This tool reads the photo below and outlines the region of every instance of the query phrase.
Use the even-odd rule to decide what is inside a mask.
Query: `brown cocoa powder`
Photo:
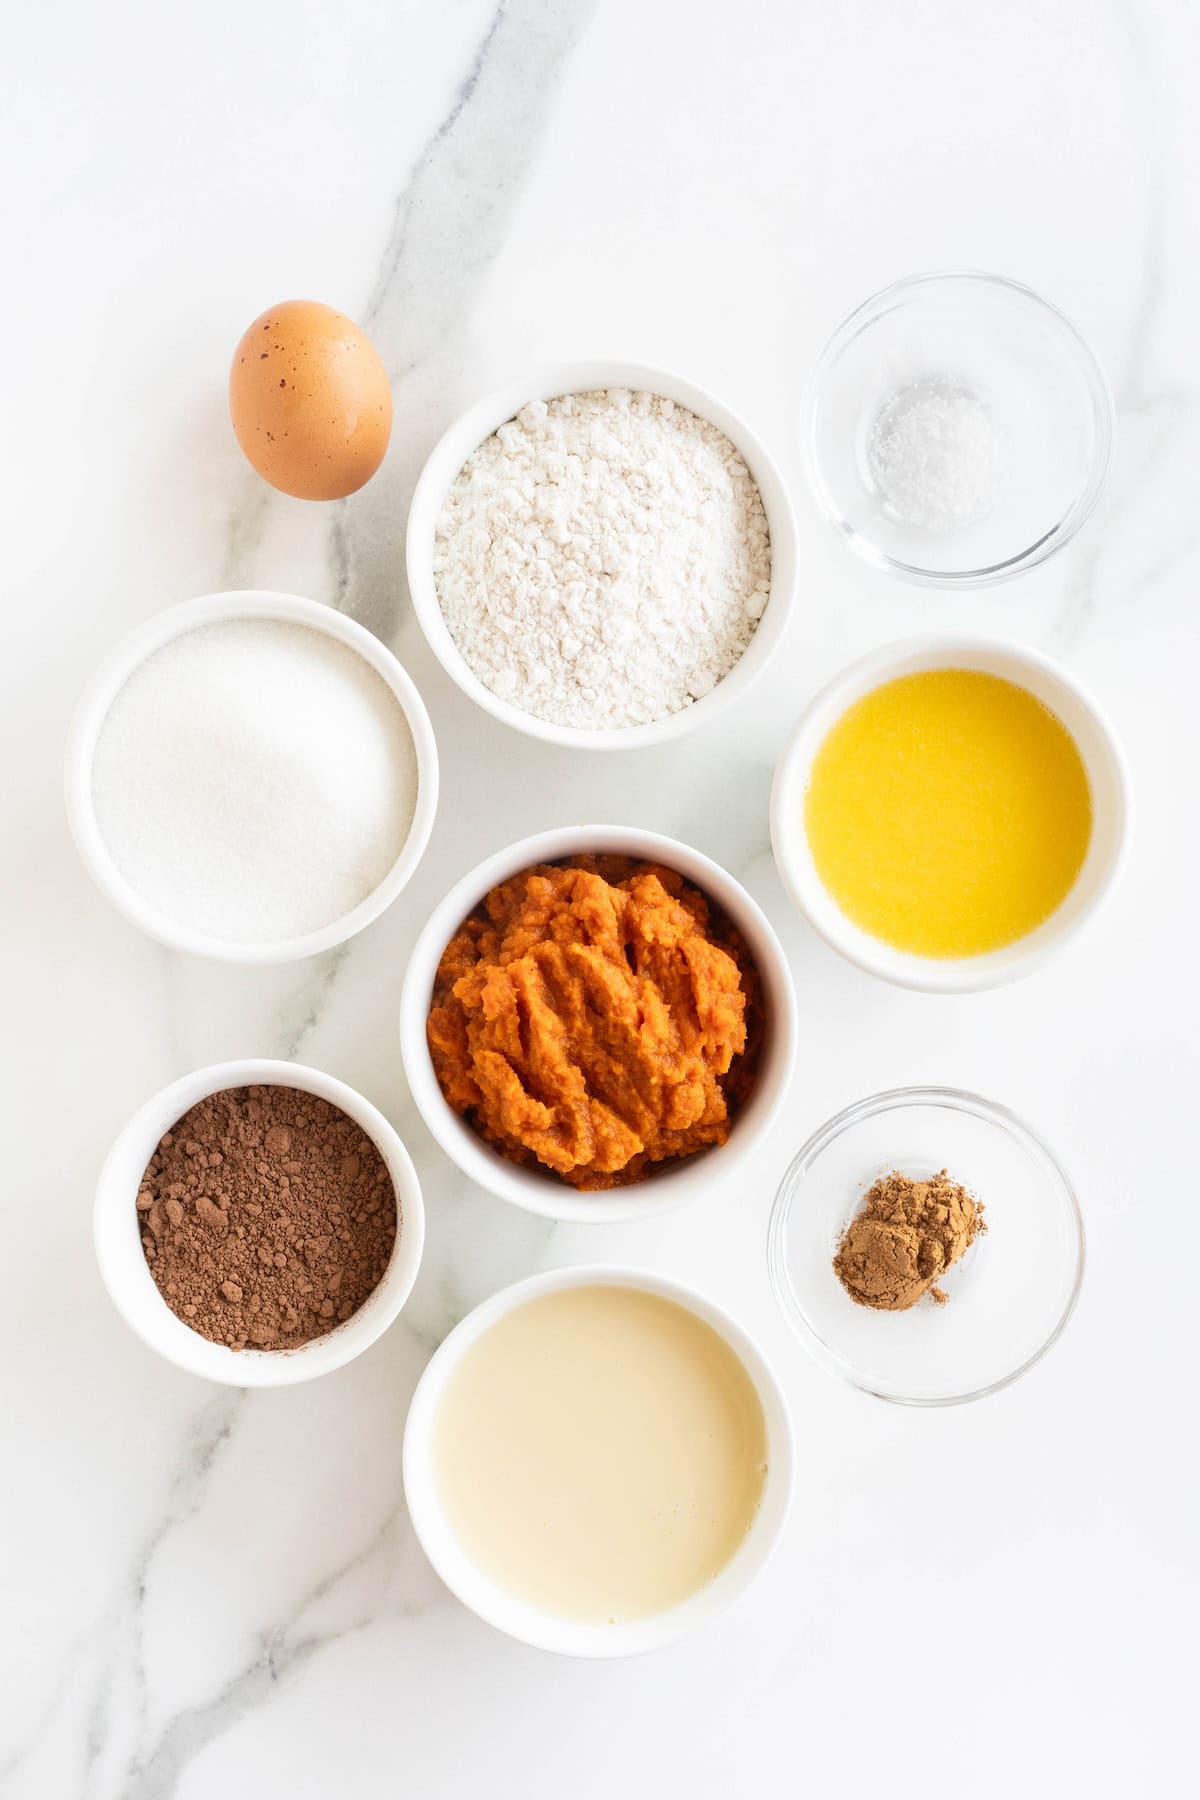
[[[176,1315],[206,1339],[232,1348],[293,1349],[331,1330],[354,1314],[378,1284],[387,1268],[399,1224],[394,1186],[378,1148],[357,1123],[330,1103],[298,1088],[263,1085],[221,1090],[194,1105],[161,1139],[140,1183],[136,1202],[145,1257],[160,1293]]]
[[[943,1170],[928,1180],[916,1180],[897,1171],[879,1178],[867,1192],[862,1207],[844,1233],[834,1258],[834,1269],[850,1297],[859,1304],[882,1310],[907,1310],[928,1292],[937,1305],[945,1304],[949,1296],[935,1284],[987,1227],[982,1218],[983,1206]]]

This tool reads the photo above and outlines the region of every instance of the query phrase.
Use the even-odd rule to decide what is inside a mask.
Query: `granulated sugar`
[[[324,633],[285,621],[253,619],[213,623],[184,634],[149,657],[120,689],[101,730],[93,765],[94,804],[101,835],[120,872],[143,899],[174,922],[207,937],[249,943],[296,938],[334,923],[371,895],[403,848],[413,817],[417,787],[416,755],[404,711],[382,678],[352,649]]]
[[[867,444],[867,465],[888,510],[903,523],[928,531],[947,532],[966,528],[982,519],[993,505],[1000,470],[1002,446],[997,424],[986,402],[951,376],[936,376],[915,381],[890,397],[876,415]]]
[[[458,648],[474,673],[494,694],[541,719],[568,727],[623,728],[663,719],[703,697],[732,669],[748,646],[769,597],[771,563],[767,519],[758,490],[738,450],[711,422],[660,396],[614,388],[531,403],[477,448],[451,487],[437,526],[434,567],[440,606]]]

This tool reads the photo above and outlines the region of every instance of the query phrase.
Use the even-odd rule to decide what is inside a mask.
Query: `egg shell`
[[[258,473],[274,487],[297,498],[329,501],[355,492],[375,473],[387,449],[392,421],[392,400],[385,370],[370,340],[354,322],[333,308],[318,302],[293,300],[271,308],[252,323],[236,347],[230,373],[230,411],[239,446]]]

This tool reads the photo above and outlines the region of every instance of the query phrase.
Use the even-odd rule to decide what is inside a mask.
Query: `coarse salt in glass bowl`
[[[873,296],[856,309],[830,337],[808,382],[803,410],[802,439],[810,485],[818,504],[847,543],[870,564],[900,578],[928,586],[978,588],[1004,581],[1045,560],[1070,540],[1093,511],[1111,463],[1114,409],[1106,379],[1090,348],[1064,314],[1024,285],[991,274],[949,270],[906,278]]]
[[[775,1295],[796,1336],[821,1366],[871,1394],[901,1404],[936,1407],[976,1399],[1006,1386],[1033,1367],[1059,1337],[1076,1305],[1084,1264],[1083,1224],[1074,1190],[1055,1157],[1027,1125],[1006,1109],[966,1091],[927,1087],[891,1090],[858,1102],[823,1125],[796,1155],[781,1183],[769,1224],[768,1262]],[[983,1205],[986,1230],[937,1282],[948,1302],[938,1306],[928,1294],[903,1313],[876,1310],[852,1301],[831,1265],[842,1236],[875,1179],[897,1169],[915,1179],[927,1179],[944,1168]]]

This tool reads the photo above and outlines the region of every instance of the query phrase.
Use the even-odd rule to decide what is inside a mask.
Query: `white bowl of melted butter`
[[[793,1479],[793,1440],[782,1392],[760,1350],[732,1318],[704,1296],[670,1279],[622,1267],[587,1266],[544,1273],[509,1287],[475,1309],[447,1336],[420,1380],[409,1415],[404,1442],[404,1484],[414,1531],[438,1574],[457,1597],[487,1623],[534,1647],[584,1657],[626,1656],[662,1647],[714,1617],[746,1589],[768,1560],[785,1523]]]

